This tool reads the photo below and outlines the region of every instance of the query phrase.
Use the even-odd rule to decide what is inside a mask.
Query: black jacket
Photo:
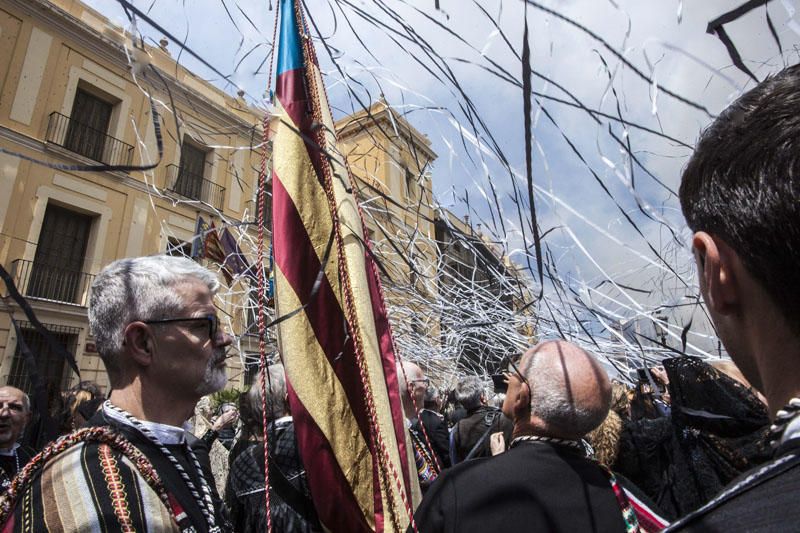
[[[424,427],[425,431],[442,468],[446,468],[450,466],[449,451],[449,433],[443,417],[436,412],[426,409],[422,409],[419,413],[420,418],[412,424],[411,429],[421,435],[420,422]]]
[[[598,465],[571,448],[542,442],[528,442],[520,444],[497,456],[468,461],[455,466],[445,473],[432,485],[415,514],[415,521],[420,533],[462,533],[496,531],[539,531],[624,532],[625,528],[621,511],[608,478]]]
[[[486,406],[482,406],[470,411],[467,417],[459,421],[453,428],[453,453],[455,464],[463,461],[484,435],[487,435],[471,458],[491,457],[490,440],[490,434],[498,432],[503,432],[506,444],[510,443],[513,431],[513,422],[506,417],[497,408]]]

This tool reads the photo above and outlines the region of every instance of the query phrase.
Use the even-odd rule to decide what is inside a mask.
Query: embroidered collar
[[[800,399],[796,398],[791,398],[789,402],[777,412],[774,421],[770,428],[770,443],[774,449],[786,441],[797,436],[800,430]]]
[[[509,447],[512,448],[523,443],[540,442],[567,447],[580,452],[588,456],[592,456],[595,452],[585,440],[573,440],[533,435],[524,435],[516,437],[512,440]]]
[[[169,461],[181,477],[200,508],[208,524],[208,533],[221,533],[221,528],[216,525],[215,508],[210,489],[201,465],[190,445],[184,440],[183,447],[198,477],[200,488],[198,489],[194,482],[166,444],[144,422],[137,419],[130,414],[106,400],[103,405],[104,412],[112,412],[125,419],[128,425],[135,428],[149,440],[158,447],[161,452]],[[181,430],[181,436],[185,437],[182,428],[161,424],[155,424],[164,428],[173,428],[170,432],[174,438],[175,430]]]
[[[140,423],[154,434],[162,444],[168,445],[183,444],[186,439],[186,433],[184,428],[165,424],[139,420]],[[103,411],[106,416],[121,424],[132,427],[135,427],[125,416],[113,410],[108,408],[104,404]]]

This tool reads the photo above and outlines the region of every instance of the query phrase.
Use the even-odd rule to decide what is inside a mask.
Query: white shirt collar
[[[161,444],[169,445],[176,444],[181,444],[185,442],[186,436],[184,428],[170,425],[153,422],[138,420],[141,424],[152,432],[157,437]],[[128,419],[122,415],[112,410],[108,409],[104,405],[103,409],[106,416],[122,424],[134,427]]]
[[[782,444],[787,441],[791,439],[800,437],[800,416],[795,416],[786,427],[781,437],[780,444]]]
[[[4,449],[0,449],[0,456],[13,456],[16,449],[20,447],[20,443],[16,442],[9,448]]]

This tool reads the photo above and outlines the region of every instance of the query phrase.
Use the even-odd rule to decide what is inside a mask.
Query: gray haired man
[[[31,409],[29,397],[20,389],[10,386],[2,386],[0,390],[0,492],[5,491],[10,485],[13,478],[27,463],[34,455],[34,450],[20,444],[19,440],[31,418]]]
[[[213,298],[220,284],[211,272],[188,259],[162,256],[118,260],[105,267],[93,282],[89,308],[90,327],[113,389],[109,399],[85,427],[51,446],[22,485],[6,494],[13,506],[13,512],[2,517],[11,530],[124,531],[181,531],[210,532],[226,528],[208,464],[200,460],[192,447],[198,443],[182,426],[192,414],[196,403],[204,395],[220,390],[226,383],[225,367],[226,349],[233,339],[221,329]]]
[[[484,382],[479,378],[471,375],[459,381],[455,390],[455,400],[467,411],[467,416],[454,426],[451,435],[450,455],[452,463],[456,464],[465,460],[492,455],[490,447],[490,435],[497,433],[502,433],[504,442],[510,442],[513,430],[513,422],[498,409],[487,404]]]

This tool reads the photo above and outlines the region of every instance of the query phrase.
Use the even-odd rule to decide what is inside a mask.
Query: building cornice
[[[15,8],[44,24],[64,37],[66,42],[74,42],[89,50],[98,59],[106,61],[128,73],[129,65],[123,44],[98,31],[65,10],[47,0],[8,0]],[[175,77],[163,69],[153,65],[170,85],[169,89],[176,102],[198,110],[198,114],[225,125],[238,127],[238,133],[247,137],[254,128],[258,129],[260,124],[257,113],[249,109],[243,112],[253,113],[254,123],[250,123],[235,113],[211,101],[210,99],[178,81]],[[156,90],[161,90],[158,83],[148,80]],[[190,76],[194,75],[176,63],[176,66]],[[148,46],[148,52],[157,53],[155,49]],[[209,85],[209,90],[216,90],[213,86]],[[128,75],[126,79],[131,82]]]
[[[9,141],[22,148],[34,151],[45,157],[57,157],[63,160],[68,164],[91,165],[97,165],[97,162],[53,144],[44,142],[15,131],[0,124],[0,139]],[[142,180],[136,178],[130,173],[119,171],[102,171],[97,173],[112,178],[117,183],[126,187],[148,194],[154,193],[153,188]],[[201,211],[210,216],[218,216],[219,212],[213,208],[200,202],[195,201],[186,208],[197,211]],[[183,197],[165,189],[157,188],[158,192],[166,200],[172,202],[187,200]],[[235,223],[242,222],[226,213],[225,218]],[[152,172],[158,172],[163,166],[155,167]]]
[[[395,133],[395,124],[399,134],[414,143],[424,153],[431,163],[437,158],[437,154],[430,148],[431,141],[385,103],[377,102],[368,110],[362,110],[346,117],[336,122],[337,135],[340,140],[344,140],[348,138],[373,129],[380,125],[383,130],[391,134]],[[393,120],[389,118],[388,113],[393,113]]]

